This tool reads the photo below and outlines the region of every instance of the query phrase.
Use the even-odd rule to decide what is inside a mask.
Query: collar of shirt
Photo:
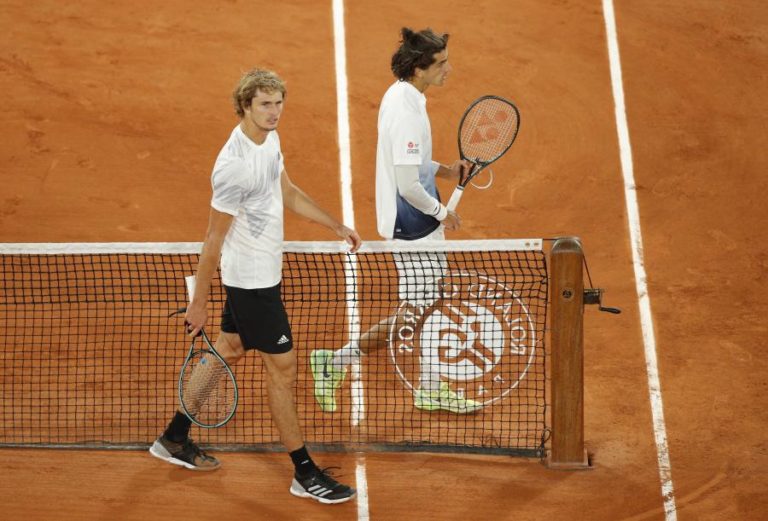
[[[426,106],[426,96],[421,92],[411,83],[405,80],[398,80],[398,83],[403,85],[399,88],[401,88],[405,97],[411,98],[418,102],[422,106]]]

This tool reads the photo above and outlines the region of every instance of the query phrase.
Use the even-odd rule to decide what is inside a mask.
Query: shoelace
[[[195,457],[199,457],[205,459],[207,456],[203,454],[201,449],[193,442],[193,440],[188,438],[183,444],[182,449],[185,452],[191,452]]]
[[[341,485],[339,482],[334,479],[335,475],[331,472],[328,472],[332,469],[336,469],[340,470],[340,467],[331,466],[319,470],[316,480],[320,482],[324,486],[334,488]]]

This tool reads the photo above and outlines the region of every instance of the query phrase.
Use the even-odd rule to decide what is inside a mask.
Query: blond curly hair
[[[242,118],[245,114],[245,109],[249,107],[258,90],[269,94],[280,91],[285,99],[287,92],[284,80],[272,71],[263,69],[256,68],[245,73],[238,83],[233,93],[233,104],[237,115]]]

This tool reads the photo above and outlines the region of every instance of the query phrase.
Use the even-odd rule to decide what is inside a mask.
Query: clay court
[[[761,2],[614,2],[631,157],[622,159],[603,5],[596,0],[406,2],[361,0],[344,2],[354,225],[365,240],[377,240],[374,205],[376,121],[380,98],[393,79],[388,66],[401,26],[449,31],[452,73],[444,87],[427,91],[436,160],[456,160],[456,125],[469,102],[486,93],[512,98],[521,111],[521,133],[512,150],[496,165],[494,185],[487,191],[468,190],[459,209],[464,226],[449,239],[581,237],[594,284],[606,290],[604,304],[621,308],[622,315],[608,315],[588,306],[585,313],[585,442],[594,466],[586,471],[550,471],[538,459],[491,455],[380,452],[318,454],[320,462],[341,466],[344,480],[355,482],[355,469],[365,468],[366,496],[342,505],[324,506],[288,495],[290,460],[282,453],[223,453],[220,472],[200,474],[169,467],[143,451],[0,449],[3,497],[0,518],[11,520],[95,519],[136,520],[161,519],[508,520],[561,519],[607,520],[758,520],[768,517],[767,363],[762,353],[768,337],[767,139],[768,8]],[[195,242],[203,239],[207,223],[212,163],[236,122],[229,95],[240,74],[256,65],[277,70],[288,82],[289,94],[279,133],[291,178],[324,207],[342,216],[332,1],[226,2],[4,1],[0,7],[0,85],[5,96],[0,149],[0,242]],[[648,344],[636,283],[626,192],[636,193],[658,371],[669,469],[660,468],[659,423],[649,398]],[[334,241],[332,233],[287,214],[287,241]],[[625,187],[626,164],[633,166],[635,186]],[[441,184],[444,199],[454,187]]]

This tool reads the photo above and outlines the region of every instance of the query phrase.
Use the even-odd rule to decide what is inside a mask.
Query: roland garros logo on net
[[[537,339],[535,325],[525,304],[517,294],[502,284],[483,274],[462,272],[451,272],[434,283],[436,293],[434,303],[426,307],[415,306],[406,302],[401,302],[398,309],[399,320],[394,322],[389,335],[390,355],[398,375],[406,387],[413,392],[418,386],[422,358],[460,396],[490,405],[506,396],[522,382],[534,360]]]

